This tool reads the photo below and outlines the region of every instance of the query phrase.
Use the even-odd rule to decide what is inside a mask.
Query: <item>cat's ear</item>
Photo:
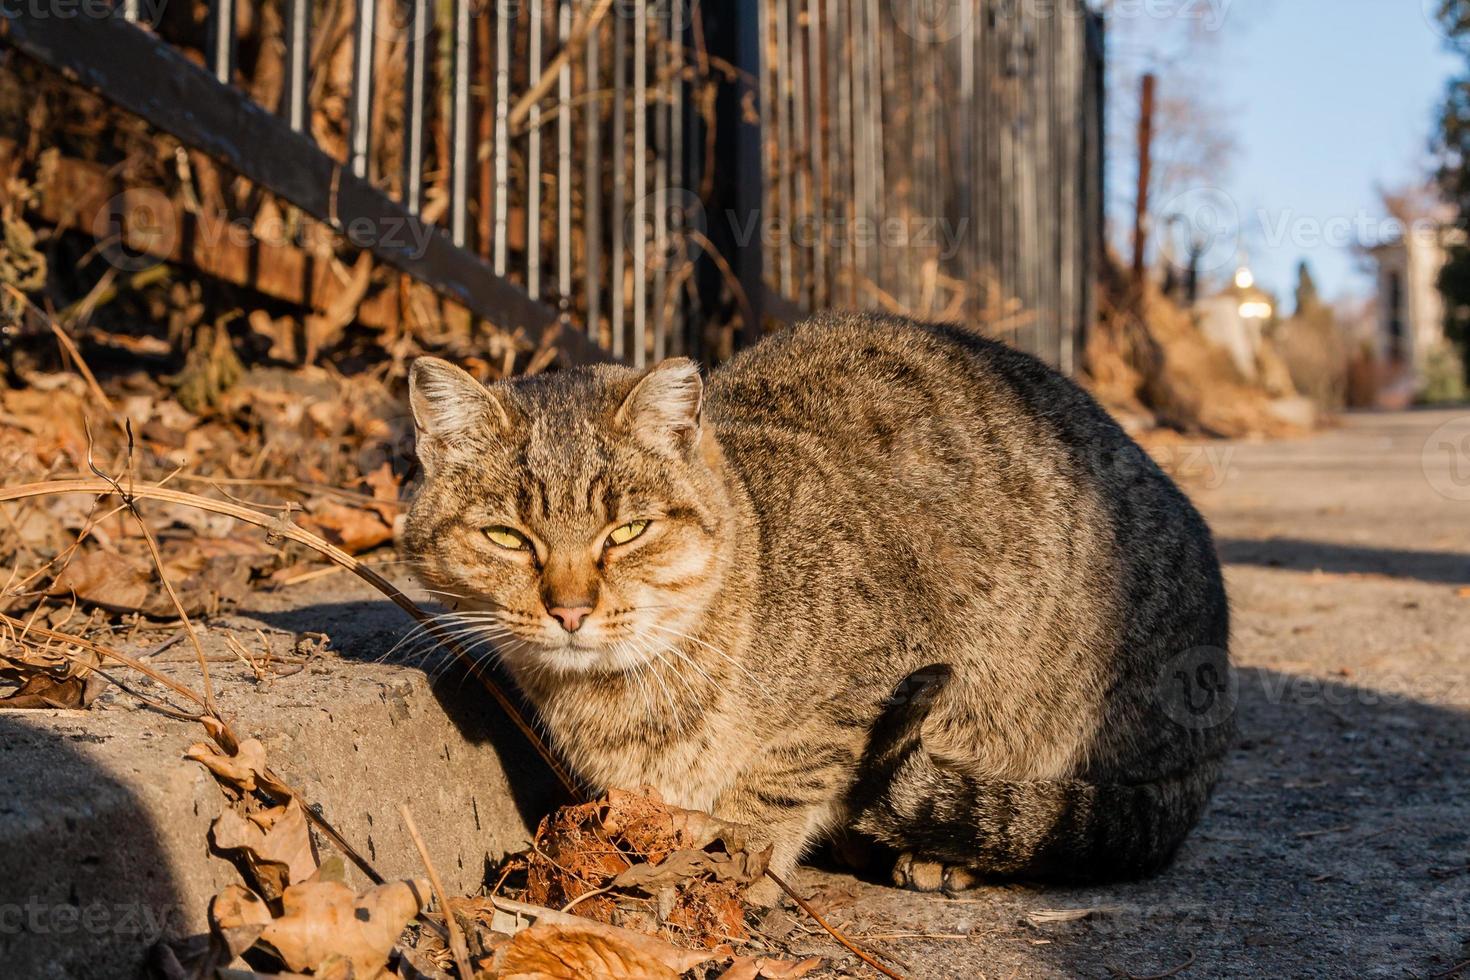
[[[472,446],[476,440],[509,428],[509,418],[499,398],[467,372],[441,359],[420,356],[413,361],[410,371],[410,404],[415,423],[417,454],[426,471],[431,473],[448,454],[461,447]]]
[[[665,359],[645,375],[626,397],[616,413],[615,424],[647,444],[663,450],[684,451],[696,443],[699,435],[704,389],[698,366],[689,358]]]

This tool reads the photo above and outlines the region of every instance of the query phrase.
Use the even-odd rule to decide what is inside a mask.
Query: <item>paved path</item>
[[[969,938],[911,938],[877,942],[921,977],[1157,976],[1188,963],[1180,977],[1470,977],[1470,938],[1470,415],[1470,411],[1357,415],[1337,429],[1306,440],[1178,448],[1169,452],[1220,539],[1235,615],[1233,656],[1241,669],[1237,711],[1241,736],[1209,812],[1170,870],[1149,882],[1085,889],[996,888],[959,902],[905,895],[821,872],[806,872],[805,883],[827,894],[835,916],[859,934],[959,934]]]

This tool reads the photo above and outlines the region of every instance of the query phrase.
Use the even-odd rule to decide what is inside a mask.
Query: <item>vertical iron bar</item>
[[[777,169],[778,189],[778,204],[782,233],[778,244],[779,278],[776,287],[780,295],[790,298],[793,292],[794,271],[791,238],[794,215],[793,209],[792,136],[790,78],[790,46],[787,0],[774,0],[773,16],[776,36],[775,94],[774,105],[777,121],[777,147],[775,164]]]
[[[811,232],[814,236],[811,264],[812,276],[811,304],[813,308],[830,303],[831,294],[826,249],[826,183],[823,178],[825,160],[822,147],[823,63],[821,41],[821,0],[807,0],[807,19],[808,59],[807,82],[810,121],[809,156],[810,191],[808,205]]]
[[[285,49],[284,113],[291,128],[298,132],[307,132],[309,128],[309,114],[307,96],[309,87],[311,0],[286,0],[285,17]],[[413,0],[417,4],[426,0]]]
[[[525,210],[525,232],[527,291],[534,298],[539,298],[541,273],[541,223],[542,179],[541,168],[542,144],[540,99],[531,104],[527,118],[527,202]],[[544,0],[529,0],[528,51],[530,88],[534,90],[540,83],[543,72],[543,46],[544,36],[543,13]]]
[[[571,256],[572,252],[571,227],[572,110],[571,106],[572,84],[571,66],[569,58],[561,66],[558,79],[558,111],[557,122],[558,144],[557,201],[557,291],[562,308],[566,309],[571,299],[572,287]],[[557,0],[557,33],[560,48],[565,49],[570,36],[573,0]]]
[[[353,28],[354,66],[350,121],[349,152],[349,170],[362,179],[368,179],[371,148],[371,129],[376,13],[376,0],[358,0]]]
[[[876,234],[887,214],[886,185],[884,181],[885,155],[883,101],[882,20],[879,15],[879,0],[864,0],[865,5],[868,91],[866,95],[866,113],[864,125],[868,132],[866,141],[868,176],[869,213],[874,226],[875,236],[868,257],[870,279],[877,287],[882,288],[883,251],[881,236]]]
[[[869,76],[876,66],[867,58],[868,28],[866,13],[866,0],[851,0],[851,50],[845,61],[854,72],[851,83],[852,183],[853,203],[854,303],[861,306],[876,299],[870,295],[869,270],[871,243],[869,235],[874,217],[869,206],[869,181],[873,178],[868,148],[872,133],[869,116]]]
[[[232,84],[234,75],[236,48],[236,9],[235,0],[214,0],[210,7],[209,34],[209,57],[210,67],[216,79],[223,84]]]
[[[453,0],[452,55],[451,59],[449,147],[450,167],[448,211],[451,239],[456,246],[464,249],[468,242],[469,177],[472,164],[473,130],[470,124],[471,27],[470,20],[470,0]]]
[[[837,34],[837,42],[840,46],[837,61],[840,80],[839,101],[839,133],[841,164],[843,179],[838,196],[843,204],[845,225],[843,243],[845,269],[848,280],[847,304],[859,306],[858,243],[862,231],[858,219],[861,210],[857,192],[859,162],[858,141],[854,126],[856,115],[854,101],[858,76],[854,66],[859,38],[853,0],[835,0],[838,6],[841,27]]]
[[[967,0],[968,6],[958,40],[960,63],[960,88],[959,111],[952,119],[959,133],[951,133],[950,138],[958,141],[956,166],[952,168],[951,179],[960,183],[954,198],[959,205],[964,223],[964,245],[952,274],[963,283],[967,294],[963,311],[966,319],[972,321],[977,309],[973,292],[981,281],[975,260],[975,248],[978,231],[975,213],[974,187],[982,178],[977,168],[972,121],[976,113],[975,58],[976,0]]]
[[[613,167],[610,223],[611,245],[611,290],[612,352],[615,358],[623,357],[625,350],[625,312],[624,279],[625,240],[628,233],[625,214],[627,82],[627,39],[626,16],[614,5],[613,117],[612,136]]]
[[[655,363],[666,356],[665,290],[667,286],[670,260],[669,233],[668,227],[672,204],[669,191],[669,91],[666,77],[669,61],[669,34],[666,28],[672,17],[670,0],[656,0],[654,7],[656,40],[654,78],[655,82],[654,109],[654,205],[653,209],[654,253],[652,302],[653,324],[653,356]]]
[[[776,187],[779,180],[780,163],[779,148],[772,152],[776,135],[777,94],[772,83],[773,66],[770,62],[771,44],[771,0],[751,0],[757,10],[758,49],[755,53],[757,81],[756,90],[760,122],[755,141],[763,177],[759,219],[762,224],[782,220]],[[773,263],[770,270],[765,269],[762,258],[762,269],[759,281],[761,290],[768,288],[767,283],[775,279],[778,264]],[[757,234],[762,233],[765,229],[757,225]],[[749,220],[750,215],[741,215],[742,220]]]
[[[583,183],[584,203],[586,310],[588,335],[595,341],[599,341],[602,292],[601,261],[601,200],[602,180],[601,157],[601,87],[600,52],[601,28],[600,24],[588,33],[585,44],[586,71],[585,168]],[[587,11],[589,17],[597,0],[587,0]]]
[[[684,39],[683,4],[675,0],[669,3],[668,34],[672,60],[669,90],[669,149],[671,170],[678,187],[690,196],[693,192],[690,187],[692,173],[685,158],[684,138],[686,103],[684,84]],[[689,350],[690,312],[683,302],[685,288],[680,285],[669,307],[675,322],[666,325],[666,330],[671,330],[668,354],[686,354]],[[677,240],[671,244],[679,260],[674,272],[682,277],[685,264],[689,261],[690,245],[686,233],[689,216],[681,211]]]
[[[849,38],[842,20],[843,0],[826,0],[825,26],[828,91],[827,168],[827,196],[823,216],[824,227],[829,221],[838,239],[829,241],[834,247],[830,284],[826,299],[829,306],[837,302],[839,281],[850,276],[850,248],[852,229],[845,198],[848,192],[843,154],[850,151],[850,137],[847,132],[847,94],[845,86],[848,75],[847,59],[843,57],[842,48]],[[849,287],[842,293],[850,304],[851,281],[848,277]]]
[[[899,267],[903,289],[899,296],[908,308],[927,314],[931,311],[922,308],[923,288],[928,282],[925,272],[925,253],[911,242],[912,218],[916,215],[926,216],[933,213],[927,206],[926,198],[931,183],[929,171],[935,149],[925,130],[927,120],[925,112],[926,95],[922,80],[927,44],[922,31],[909,32],[907,48],[908,90],[909,106],[906,137],[899,134],[900,145],[911,147],[912,156],[908,163],[909,189],[907,206],[904,214],[907,224],[903,232],[902,263]],[[920,0],[909,0],[911,24],[921,24]],[[895,44],[895,67],[900,63],[898,48]]]
[[[508,226],[509,138],[508,128],[511,44],[515,15],[514,0],[496,0],[496,33],[494,157],[495,180],[493,270],[497,276],[505,276],[507,271]]]
[[[809,165],[811,129],[816,123],[816,119],[807,120],[807,79],[803,59],[805,55],[801,41],[800,10],[799,2],[788,2],[788,54],[790,65],[790,92],[793,122],[790,166],[793,170],[794,201],[792,219],[788,225],[796,271],[795,289],[789,294],[802,308],[809,308],[810,299],[809,288],[814,284],[810,269],[811,254],[801,239],[800,226],[808,219],[811,196]]]
[[[647,260],[648,229],[647,224],[647,71],[648,15],[647,0],[637,0],[634,15],[633,71],[634,75],[633,158],[634,209],[633,232],[633,320],[634,336],[633,365],[641,368],[646,364]]]
[[[404,206],[412,213],[419,214],[423,205],[423,153],[428,104],[427,69],[429,44],[428,18],[432,15],[429,0],[409,0],[410,20],[404,29],[406,46],[403,167],[402,189]],[[295,8],[309,8],[309,0],[287,0],[295,17]],[[293,119],[296,106],[292,103]]]

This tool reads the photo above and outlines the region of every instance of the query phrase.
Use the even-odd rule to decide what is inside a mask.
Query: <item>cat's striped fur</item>
[[[426,478],[407,521],[406,542],[426,580],[475,610],[571,764],[595,787],[654,785],[668,800],[767,829],[783,872],[822,834],[852,827],[914,856],[900,865],[909,884],[936,886],[938,862],[987,875],[1082,878],[1148,873],[1166,862],[1204,806],[1231,732],[1229,711],[1198,714],[1192,694],[1226,697],[1228,608],[1209,532],[1189,501],[1088,395],[1034,358],[960,330],[884,316],[829,313],[772,336],[715,371],[705,386],[689,361],[669,361],[647,374],[609,365],[482,386],[446,363],[422,359],[413,366],[413,399]],[[595,610],[570,634],[546,610],[572,600]],[[529,550],[511,553],[485,539],[492,524],[524,534]],[[603,547],[610,528],[640,519],[652,522],[628,544]]]

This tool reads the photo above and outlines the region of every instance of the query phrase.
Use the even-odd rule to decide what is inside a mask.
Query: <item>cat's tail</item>
[[[1079,881],[1133,878],[1149,874],[1167,864],[1206,804],[1220,767],[1219,759],[1202,760],[1190,767],[1147,782],[1000,781],[983,777],[935,758],[925,749],[918,730],[928,707],[921,695],[889,728],[887,745],[870,760],[871,766],[853,797],[854,828],[894,848],[928,860],[966,866],[988,877]]]

